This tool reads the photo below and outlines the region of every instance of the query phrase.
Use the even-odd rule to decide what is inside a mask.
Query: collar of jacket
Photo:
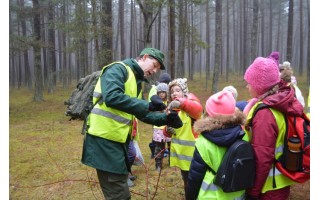
[[[214,117],[210,117],[210,116],[197,120],[194,125],[194,130],[197,132],[201,133],[205,138],[214,143],[220,146],[230,146],[235,140],[240,139],[244,136],[244,134],[240,125],[244,124],[246,120],[246,117],[240,110],[236,109],[236,112],[231,116],[222,115],[218,115]]]

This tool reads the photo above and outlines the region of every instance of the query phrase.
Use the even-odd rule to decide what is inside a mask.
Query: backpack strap
[[[270,108],[269,107],[267,104],[263,103],[262,103],[258,105],[254,111],[251,120],[252,118],[253,119],[257,112],[262,109],[266,108]],[[273,169],[273,184],[272,182],[273,188],[276,188],[275,171],[275,167],[277,161],[278,162],[280,161],[275,159],[277,158],[274,158]],[[286,128],[285,137],[287,137],[288,131],[288,122],[286,117],[284,113],[283,114],[285,120]],[[284,144],[284,149],[287,148],[288,148],[287,144]],[[249,126],[252,126],[252,120],[249,122]]]
[[[264,103],[260,103],[262,104],[259,104],[256,108],[253,113],[250,121],[248,125],[251,126],[252,126],[252,120],[258,111],[265,108],[269,108],[270,107],[266,104]]]

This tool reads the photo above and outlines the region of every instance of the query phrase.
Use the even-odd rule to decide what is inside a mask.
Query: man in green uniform
[[[87,130],[84,140],[82,156],[82,163],[96,169],[100,185],[105,198],[109,200],[114,199],[130,199],[131,197],[127,183],[128,174],[130,170],[127,154],[134,118],[137,118],[146,123],[159,126],[166,125],[181,127],[182,123],[177,113],[166,113],[154,112],[152,111],[162,110],[166,107],[159,99],[155,98],[150,102],[141,99],[142,81],[148,81],[144,78],[155,73],[160,69],[166,69],[163,63],[164,55],[161,51],[153,48],[144,48],[137,58],[126,59],[119,62],[115,62],[103,67],[99,78],[94,90],[93,97],[93,102],[94,106],[89,115],[87,121]]]

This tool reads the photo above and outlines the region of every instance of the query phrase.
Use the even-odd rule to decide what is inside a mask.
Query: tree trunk
[[[33,24],[34,22],[34,35],[35,41],[33,46],[34,50],[35,57],[34,64],[35,64],[34,69],[35,84],[34,101],[37,102],[43,101],[43,97],[42,88],[43,88],[42,81],[41,59],[41,48],[40,44],[39,44],[41,40],[40,15],[40,8],[39,1],[37,0],[32,0],[33,4],[34,19]]]
[[[97,14],[97,5],[96,0],[91,0],[92,6],[92,15],[93,25],[92,23],[93,28],[94,42],[95,56],[93,57],[97,58],[98,57],[99,53],[99,40],[98,33],[99,27],[98,29]],[[94,71],[98,70],[99,67],[103,64],[98,62],[101,60],[97,59],[96,60],[94,64]]]
[[[28,54],[28,48],[24,48],[23,51],[23,62],[25,67],[24,79],[29,89],[32,89],[32,81],[30,71],[29,61]],[[25,8],[24,5],[24,0],[18,0],[20,1],[19,4],[20,9],[24,12],[21,13],[21,23],[22,35],[23,37],[27,37],[27,33],[26,22],[25,17],[26,17],[24,13]]]
[[[99,58],[103,66],[111,63],[113,58],[113,53],[112,31],[113,33],[112,24],[112,0],[104,0],[106,1],[102,1],[102,10],[103,14],[102,19],[102,25],[103,29],[101,37],[102,43],[101,49],[100,53]]]
[[[208,80],[210,80],[210,50],[209,46],[210,42],[210,21],[209,14],[210,16],[209,9],[209,1],[206,1],[206,35],[206,42],[208,46],[205,50],[206,52],[206,60],[205,64],[206,68],[205,67],[206,77],[206,88],[208,88]],[[220,65],[219,66],[220,68]]]
[[[125,30],[124,25],[124,0],[120,0],[122,1],[119,1],[119,26],[120,30],[119,33],[120,31],[119,37],[120,35],[120,58],[121,60],[125,58],[126,56],[126,51],[125,53],[126,45],[124,35],[125,31],[123,30]]]
[[[52,1],[53,0],[50,0],[48,4],[49,4],[48,15],[48,21],[49,25],[48,34],[48,58],[46,67],[48,68],[48,93],[53,93],[54,89],[56,85],[56,65],[55,46],[55,25],[54,20],[55,22],[54,13],[54,7]]]
[[[293,28],[293,10],[294,2],[293,0],[289,0],[289,9],[288,20],[288,24],[287,41],[287,47],[286,60],[290,62],[293,62],[291,61],[292,57],[292,44]]]
[[[220,74],[219,69],[220,71],[221,59],[221,52],[222,32],[222,28],[221,30],[222,24],[222,13],[221,15],[222,9],[222,4],[221,0],[216,0],[216,6],[215,33],[215,42],[216,40],[215,47],[215,62],[213,76],[212,89],[212,93],[214,93],[218,92],[219,74]]]
[[[272,0],[269,0],[269,19],[268,17],[269,23],[269,33],[268,33],[269,35],[267,45],[268,43],[268,49],[267,51],[269,55],[272,51],[272,43],[273,39],[272,41],[273,35],[273,23],[272,25],[273,20],[272,7],[273,3],[272,5]]]
[[[184,71],[184,53],[185,33],[184,10],[184,1],[182,0],[178,3],[179,16],[178,19],[179,20],[178,35],[178,57],[177,62],[178,60],[177,67],[177,77],[183,77],[185,76]]]
[[[230,27],[229,18],[229,1],[227,1],[226,8],[227,15],[226,16],[226,30],[227,34],[226,39],[226,51],[227,49],[226,56],[226,80],[228,83],[229,77],[230,61],[229,56],[230,58],[230,46],[229,48],[230,42],[229,43],[230,39],[230,32],[229,25]]]
[[[307,82],[310,87],[310,7],[309,0],[305,2],[307,2],[307,24],[308,28],[307,39]],[[308,95],[310,95],[309,93]],[[310,92],[310,89],[309,90]]]
[[[303,46],[304,42],[303,41],[304,37],[303,36],[304,32],[303,25],[303,2],[305,1],[300,1],[300,9],[299,7],[300,13],[299,11],[300,15],[300,18],[299,16],[300,22],[300,47],[299,45],[300,50],[299,55],[300,55],[299,62],[298,67],[299,65],[299,75],[301,76],[303,72],[303,67],[304,63],[303,60],[304,50]]]
[[[169,11],[168,9],[169,17],[169,37],[168,41],[169,53],[169,59],[168,70],[170,70],[171,77],[172,79],[176,78],[175,73],[175,7],[174,0],[169,0]]]
[[[253,19],[251,31],[251,45],[250,62],[252,62],[257,56],[257,42],[258,24],[258,20],[259,2],[255,0],[253,2]]]

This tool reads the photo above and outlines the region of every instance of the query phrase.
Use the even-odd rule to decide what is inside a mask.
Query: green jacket
[[[122,64],[116,63],[106,69],[101,76],[101,89],[103,101],[107,106],[132,114],[140,120],[146,123],[160,126],[166,124],[167,122],[165,113],[155,112],[148,112],[149,104],[147,101],[136,98],[132,98],[124,94],[125,89],[124,85],[127,79],[128,75],[127,69]],[[105,171],[120,174],[129,174],[125,162],[125,156],[127,156],[127,151],[130,138],[130,133],[125,143],[116,142],[99,137],[88,134],[85,134],[84,145],[83,143],[82,163],[91,167]],[[127,64],[132,70],[134,72],[137,84],[137,97],[140,92],[142,87],[142,82],[147,80],[144,77],[144,73],[138,64],[134,59],[127,59],[122,61]],[[107,125],[105,129],[108,129]]]

